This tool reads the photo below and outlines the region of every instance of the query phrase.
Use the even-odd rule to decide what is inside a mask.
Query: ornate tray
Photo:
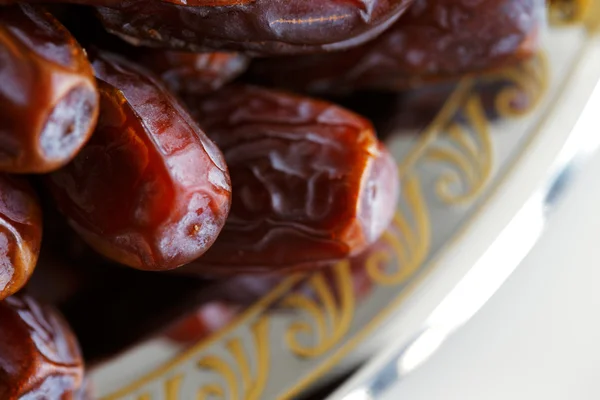
[[[388,130],[387,143],[398,161],[402,185],[401,201],[392,226],[375,246],[359,257],[341,262],[328,270],[279,278],[248,278],[247,283],[257,295],[228,309],[227,318],[217,329],[203,331],[196,339],[174,340],[172,335],[160,334],[91,369],[91,382],[97,395],[103,400],[288,399],[311,395],[313,390],[351,371],[373,355],[382,353],[336,394],[336,398],[367,399],[366,393],[376,394],[424,360],[444,337],[471,316],[507,277],[536,240],[546,217],[545,208],[527,208],[533,198],[546,207],[552,204],[580,149],[594,149],[595,142],[574,129],[600,78],[600,39],[593,34],[600,18],[600,2],[586,1],[552,1],[551,26],[545,31],[543,51],[521,65],[482,76],[467,77],[455,85],[408,99],[420,109],[401,114]],[[405,117],[416,115],[434,115],[426,124]],[[223,304],[207,302],[193,317]],[[522,214],[528,219],[515,230],[514,219]],[[442,328],[431,334],[433,326]]]

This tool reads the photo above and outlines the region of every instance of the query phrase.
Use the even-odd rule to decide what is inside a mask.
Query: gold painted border
[[[141,378],[117,391],[109,395],[102,397],[102,400],[117,400],[123,397],[131,395],[155,379],[163,377],[175,367],[184,362],[189,360],[199,353],[224,337],[228,335],[243,323],[260,314],[269,306],[285,295],[296,284],[305,277],[301,275],[294,275],[280,284],[274,289],[233,320],[230,325],[209,338],[200,342],[181,353],[176,356],[168,362]]]
[[[464,237],[471,225],[485,210],[490,201],[498,196],[499,191],[509,178],[516,173],[515,167],[521,160],[541,133],[541,128],[548,119],[551,111],[555,106],[571,79],[565,79],[559,86],[556,95],[548,106],[548,113],[537,123],[533,133],[525,141],[522,149],[508,166],[507,171],[498,178],[497,185],[494,185],[489,194],[466,220],[459,230],[427,265],[419,271],[409,283],[402,288],[402,293],[378,314],[360,331],[339,349],[329,356],[327,360],[306,377],[278,398],[278,400],[287,400],[299,395],[313,382],[330,369],[355,348],[391,315],[407,297],[414,293],[415,288],[429,276],[444,257],[447,251]],[[572,75],[584,54],[585,45],[569,70],[568,75]]]

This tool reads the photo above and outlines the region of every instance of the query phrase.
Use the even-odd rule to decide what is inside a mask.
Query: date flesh
[[[101,100],[101,112],[96,131],[88,144],[69,165],[51,175],[49,185],[60,210],[68,219],[70,224],[90,246],[109,259],[135,268],[147,270],[163,270],[172,269],[196,259],[213,243],[225,222],[229,210],[231,198],[230,181],[222,154],[200,129],[183,108],[154,77],[139,67],[113,54],[97,53],[92,62],[97,77]]]
[[[398,178],[395,164],[391,156],[376,138],[370,123],[358,115],[329,103],[250,86],[231,86],[207,97],[188,96],[184,98],[190,110],[223,152],[231,174],[233,193],[232,208],[226,224],[218,239],[204,256],[182,269],[181,273],[230,273],[240,271],[264,271],[308,267],[332,262],[357,253],[378,239],[391,220],[398,196]]]
[[[249,58],[242,54],[221,52],[207,53],[195,53],[158,50],[145,51],[139,59],[140,64],[147,66],[156,73],[173,93],[205,94],[215,91],[236,78],[245,71],[249,63]]]
[[[98,96],[92,70],[83,50],[71,35],[51,14],[31,5],[16,5],[0,9],[0,171],[16,173],[42,173],[54,170],[70,161],[90,137],[98,115]]]
[[[375,37],[391,25],[406,10],[413,0],[370,0],[366,2],[353,0],[261,0],[234,2],[227,6],[220,6],[218,1],[210,0],[204,5],[183,5],[179,2],[135,0],[98,8],[99,13],[106,28],[111,32],[136,45],[140,45],[197,51],[218,50],[244,50],[259,54],[290,54],[337,50],[359,45]],[[195,3],[202,4],[202,0]]]
[[[54,309],[39,304],[28,296],[11,296],[0,303],[0,398],[4,400],[31,399],[49,399],[66,400],[74,398],[82,387],[84,367],[79,348],[75,337],[61,316]]]
[[[31,188],[22,178],[0,174],[0,300],[13,294],[23,287],[33,272],[38,258],[42,235],[42,214],[36,196]]]
[[[426,82],[454,79],[469,73],[476,73],[512,64],[532,55],[537,48],[539,30],[543,22],[544,0],[494,0],[480,1],[458,0],[416,0],[406,13],[387,31],[371,43],[343,52],[276,59],[260,60],[253,67],[253,75],[261,82],[313,92],[345,92],[362,89],[397,90],[420,85]]]

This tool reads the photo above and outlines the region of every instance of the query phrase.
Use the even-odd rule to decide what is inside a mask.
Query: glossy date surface
[[[66,29],[48,12],[31,5],[17,5],[0,8],[0,171],[19,173],[43,173],[56,169],[70,161],[89,138],[96,122],[98,111],[98,97],[92,70],[84,51]]]
[[[241,53],[214,52],[210,53],[194,53],[163,50],[151,50],[145,52],[139,59],[139,63],[146,66],[156,73],[170,90],[176,93],[205,94],[215,91],[236,78],[245,71],[249,63],[249,58]]]
[[[0,303],[0,398],[4,400],[30,399],[53,400],[68,400],[76,398],[82,386],[84,368],[82,359],[76,339],[64,320],[54,309],[39,304],[29,296],[11,296]]]
[[[0,300],[13,294],[23,287],[33,272],[39,255],[42,235],[42,214],[36,195],[26,181],[17,177],[0,174]]]
[[[232,5],[218,6],[221,2],[210,0],[204,5],[191,5],[176,1],[162,1],[134,0],[99,8],[100,17],[108,30],[137,45],[141,45],[198,51],[215,50],[245,50],[260,54],[288,54],[335,50],[356,46],[373,38],[392,24],[407,8],[413,0],[370,0],[366,1],[348,0],[274,0],[228,1]]]
[[[213,242],[224,224],[229,210],[231,198],[229,176],[221,153],[164,87],[150,74],[116,55],[99,52],[93,59],[93,66],[97,77],[101,99],[101,113],[97,128],[90,142],[69,165],[51,175],[49,185],[60,210],[68,219],[71,226],[97,251],[110,259],[135,268],[149,270],[163,270],[175,268],[200,256]]]
[[[505,66],[519,61],[533,54],[537,49],[539,31],[543,24],[545,5],[544,0],[490,0],[480,1],[458,0],[416,0],[404,15],[385,33],[370,43],[345,52],[258,61],[252,71],[259,81],[311,92],[343,92],[361,89],[399,90],[433,81],[455,79],[470,73],[476,73]]]
[[[398,195],[398,176],[393,158],[377,139],[370,123],[356,114],[326,102],[250,86],[231,86],[205,98],[185,97],[189,109],[223,152],[231,174],[233,193],[232,208],[225,227],[215,243],[204,256],[182,269],[183,273],[258,271],[298,268],[332,262],[359,252],[376,240],[391,221]]]

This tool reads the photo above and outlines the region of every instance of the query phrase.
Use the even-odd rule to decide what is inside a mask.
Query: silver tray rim
[[[600,146],[600,134],[592,128],[600,125],[600,34],[589,39],[556,100],[538,129],[546,131],[526,144],[525,150],[506,176],[502,178],[479,210],[472,223],[456,238],[451,248],[441,254],[435,268],[447,272],[442,275],[433,275],[424,280],[414,294],[413,309],[419,309],[424,321],[412,337],[389,342],[330,396],[327,400],[374,400],[387,393],[432,356],[446,340],[477,313],[521,263],[540,237],[546,225],[553,215],[552,211],[569,190],[570,184]],[[403,324],[401,316],[389,324],[400,329]],[[501,254],[511,255],[498,262],[497,257]],[[487,247],[476,246],[481,242],[488,242]]]

